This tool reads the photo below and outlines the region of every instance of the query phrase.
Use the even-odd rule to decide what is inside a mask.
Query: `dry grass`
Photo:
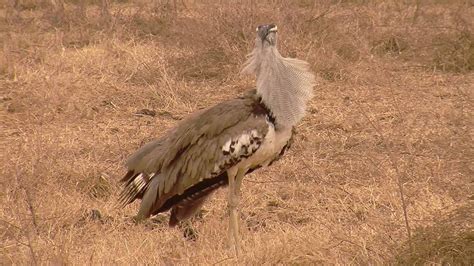
[[[124,171],[122,164],[130,153],[193,111],[239,94],[254,84],[252,80],[238,75],[239,68],[252,46],[255,25],[271,21],[280,25],[280,49],[284,55],[306,59],[320,78],[308,115],[298,128],[298,134],[293,148],[285,158],[267,170],[254,173],[244,181],[242,209],[243,264],[290,264],[473,263],[473,130],[472,126],[474,70],[473,6],[467,1],[314,1],[298,0],[284,6],[285,1],[230,1],[220,6],[211,1],[135,1],[113,1],[107,17],[97,1],[67,1],[63,12],[37,0],[19,0],[15,7],[5,4],[0,11],[0,143],[2,147],[0,177],[0,264],[50,263],[187,264],[237,263],[226,245],[227,222],[225,189],[220,191],[205,206],[204,216],[193,223],[200,234],[196,241],[187,241],[179,229],[170,229],[163,223],[130,224],[127,217],[135,213],[137,205],[121,209],[113,208],[119,189],[117,181]],[[409,242],[399,187],[403,188],[407,217],[413,235]],[[142,109],[153,110],[156,116],[136,115]],[[103,217],[99,219],[92,209],[98,209]],[[80,3],[84,3],[83,17]]]

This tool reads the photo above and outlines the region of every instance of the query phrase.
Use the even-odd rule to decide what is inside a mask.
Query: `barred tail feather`
[[[131,203],[138,198],[142,198],[144,193],[149,185],[150,181],[154,176],[154,172],[150,175],[143,173],[134,173],[133,171],[129,171],[126,175],[122,180],[125,184],[125,185],[119,196],[118,203],[122,207]]]

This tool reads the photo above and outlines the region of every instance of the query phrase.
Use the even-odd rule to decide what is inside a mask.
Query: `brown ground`
[[[186,240],[181,229],[169,229],[160,217],[154,222],[134,225],[126,218],[136,213],[137,203],[120,210],[114,206],[120,187],[117,182],[124,172],[123,161],[139,146],[155,137],[191,112],[237,95],[254,85],[252,78],[237,75],[241,65],[252,46],[255,25],[274,21],[280,28],[280,49],[283,55],[308,60],[319,79],[307,116],[297,129],[298,133],[293,149],[280,161],[271,167],[248,176],[244,182],[241,218],[244,253],[240,260],[242,264],[292,264],[443,263],[473,263],[474,244],[473,160],[474,8],[470,1],[320,1],[298,0],[284,6],[285,1],[225,1],[218,5],[211,1],[143,1],[113,1],[108,9],[100,8],[100,1],[67,1],[64,10],[40,0],[19,0],[15,7],[9,7],[10,0],[0,10],[0,134],[1,155],[0,184],[0,264],[20,263],[95,263],[225,264],[238,262],[226,245],[227,226],[225,189],[220,190],[205,206],[201,218],[193,221],[199,237],[194,241]],[[155,116],[135,114],[144,110],[155,111]],[[100,210],[101,219],[91,214],[92,209]]]

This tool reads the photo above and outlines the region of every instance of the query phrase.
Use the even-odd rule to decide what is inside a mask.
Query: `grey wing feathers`
[[[127,160],[128,173],[120,180],[126,184],[118,200],[124,205],[131,202],[137,198],[150,197],[144,192],[152,185],[156,191],[155,197],[157,201],[164,201],[168,197],[174,194],[181,194],[186,189],[204,179],[213,177],[222,173],[228,168],[244,158],[248,157],[257,150],[268,130],[268,125],[262,112],[256,114],[254,110],[257,103],[255,93],[251,93],[246,96],[224,102],[206,110],[193,114],[159,139],[149,143],[141,148]],[[160,203],[154,203],[154,208],[159,207]]]

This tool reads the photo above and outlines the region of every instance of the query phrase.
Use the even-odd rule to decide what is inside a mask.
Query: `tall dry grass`
[[[0,177],[0,260],[2,264],[51,263],[66,264],[98,263],[221,264],[366,264],[370,263],[421,264],[439,263],[468,264],[472,262],[473,167],[472,91],[474,62],[473,7],[468,1],[251,1],[85,1],[8,0],[0,11],[0,143],[2,147]],[[319,79],[307,116],[298,128],[294,146],[284,159],[270,168],[251,175],[244,181],[241,214],[244,254],[238,261],[226,246],[227,219],[225,190],[221,190],[206,204],[202,213],[193,223],[199,237],[194,241],[186,240],[181,229],[169,229],[166,225],[166,214],[140,225],[130,223],[129,217],[135,213],[137,204],[123,209],[114,209],[125,158],[139,146],[152,139],[190,113],[241,93],[254,85],[253,79],[238,74],[242,63],[253,45],[255,25],[274,21],[279,27],[279,47],[284,55],[308,60]]]

